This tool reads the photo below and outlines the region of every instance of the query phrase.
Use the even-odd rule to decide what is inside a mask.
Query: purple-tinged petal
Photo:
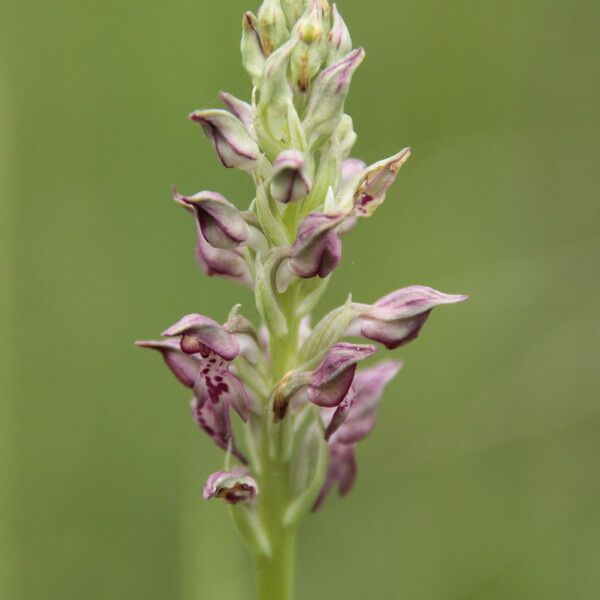
[[[222,499],[231,504],[237,504],[241,502],[250,502],[256,499],[259,492],[258,486],[255,480],[249,476],[246,469],[236,467],[229,471],[221,471],[214,473],[208,478],[204,487],[203,495],[204,499],[209,499],[214,497]]]
[[[198,226],[198,239],[196,247],[196,255],[199,263],[206,275],[211,276],[216,275],[226,277],[249,287],[253,288],[253,279],[247,264],[240,249],[219,249],[215,248],[208,243],[204,237]]]
[[[360,159],[354,158],[348,158],[342,162],[341,174],[342,184],[344,184],[356,177],[362,173],[366,167],[366,163]]]
[[[344,424],[354,405],[356,398],[356,393],[352,384],[345,397],[335,409],[327,426],[325,433],[325,440],[329,441],[335,432]],[[322,409],[324,410],[331,411],[331,409]]]
[[[374,354],[376,350],[375,346],[352,344],[342,342],[335,345],[329,350],[321,364],[312,374],[308,394],[309,400],[319,406],[330,407],[339,405],[345,397],[351,386],[357,363]]]
[[[192,388],[200,370],[200,363],[197,358],[193,357],[182,352],[178,340],[173,340],[153,341],[137,341],[136,345],[143,348],[148,348],[158,350],[162,354],[164,361],[179,381],[187,387]]]
[[[221,325],[212,319],[198,314],[188,314],[163,332],[164,336],[174,337],[181,336],[181,350],[187,354],[194,354],[199,353],[206,358],[212,352],[227,360],[231,360],[239,354],[239,345],[234,335],[229,332]]]
[[[380,342],[390,349],[394,349],[415,339],[418,335],[433,308],[442,304],[450,304],[464,301],[469,297],[465,295],[448,295],[424,286],[410,286],[396,291],[382,298],[371,306],[366,305],[362,307],[359,318],[348,329],[348,335],[361,335],[367,338]]]
[[[384,388],[398,372],[402,368],[402,363],[397,361],[385,361],[373,367],[358,372],[355,377],[352,388],[355,396],[354,401],[343,422],[331,438],[332,443],[349,445],[355,444],[365,438],[374,426],[376,421],[378,407]],[[333,425],[333,418],[328,427],[328,432]]]
[[[184,196],[173,190],[173,197],[179,203],[194,212],[199,228],[207,242],[213,247],[221,249],[230,249],[235,248],[247,240],[249,234],[248,227],[239,210],[229,201],[219,193],[207,191],[202,191],[192,196]]]
[[[294,202],[306,196],[310,193],[312,186],[312,182],[308,173],[304,155],[303,153],[293,149],[281,152],[273,164],[274,172],[270,186],[270,191],[273,198],[278,201],[284,203]]]
[[[241,100],[227,92],[221,91],[220,96],[221,99],[231,113],[236,117],[247,127],[250,132],[253,128],[253,110],[251,105]]]
[[[321,213],[313,213],[304,218],[299,227],[296,240],[292,247],[291,258],[289,267],[296,276],[306,278],[318,276],[323,278],[327,276],[335,269],[341,257],[341,242],[335,228],[342,224],[345,217],[341,215],[329,215]]]
[[[195,397],[191,403],[191,409],[192,415],[195,421],[213,440],[219,447],[225,450],[231,449],[232,454],[245,464],[247,463],[247,459],[237,448],[235,444],[229,413],[229,407],[222,403],[216,404],[210,402],[206,402],[201,406]]]
[[[213,355],[202,362],[201,372],[194,384],[194,392],[198,407],[202,407],[205,403],[209,402],[216,406],[225,406],[234,408],[244,422],[249,417],[250,405],[249,397],[243,384],[235,375],[228,370],[229,363],[219,363],[219,359]]]
[[[405,148],[397,154],[389,158],[383,160],[367,168],[360,179],[353,195],[353,203],[356,216],[366,217],[371,216],[377,208],[385,199],[387,191],[395,181],[400,168],[410,156],[411,152],[411,148]]]
[[[333,22],[331,30],[329,34],[329,39],[331,44],[330,55],[330,59],[335,60],[349,52],[352,47],[352,43],[349,31],[346,24],[341,16],[335,3],[333,5]]]
[[[213,109],[215,110],[196,111],[190,114],[190,119],[199,124],[213,145],[218,156],[224,166],[228,168],[239,168],[245,170],[252,170],[255,166],[260,153],[260,149],[244,124],[229,112],[223,110]]]
[[[389,349],[395,349],[408,343],[416,339],[425,323],[430,315],[431,309],[422,314],[395,321],[381,321],[374,319],[366,318],[359,320],[360,328],[360,335],[368,339],[379,342]]]
[[[318,497],[314,505],[313,510],[318,510],[322,505],[334,485],[338,485],[340,495],[345,496],[352,488],[356,479],[357,467],[354,452],[354,447],[340,444],[331,444],[329,450],[329,462],[324,484]]]

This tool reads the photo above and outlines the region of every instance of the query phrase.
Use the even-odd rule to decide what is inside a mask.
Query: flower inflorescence
[[[188,314],[164,332],[164,340],[137,342],[140,346],[158,350],[177,379],[193,391],[192,414],[198,425],[226,452],[226,467],[208,477],[204,498],[219,497],[232,504],[244,504],[246,523],[272,522],[274,510],[281,526],[291,526],[311,507],[319,507],[334,485],[343,495],[351,489],[356,476],[355,445],[372,430],[383,389],[401,368],[401,362],[389,360],[358,371],[358,364],[376,353],[377,346],[350,341],[358,336],[392,350],[415,339],[435,306],[464,301],[466,296],[445,294],[420,285],[400,289],[369,305],[349,300],[310,328],[310,315],[340,260],[343,237],[362,219],[374,215],[410,154],[409,148],[370,166],[350,154],[356,138],[351,119],[343,110],[352,77],[365,55],[363,48],[353,49],[350,34],[335,4],[331,7],[326,0],[264,0],[256,16],[249,12],[243,16],[241,48],[244,66],[253,81],[250,103],[221,92],[225,109],[196,110],[189,117],[202,128],[223,166],[247,171],[255,186],[255,196],[244,211],[217,192],[203,191],[187,196],[174,191],[174,200],[192,213],[197,227],[197,256],[204,273],[226,277],[252,288],[262,323],[257,328],[235,307],[223,325],[204,315]],[[234,434],[231,409],[240,417],[244,434],[239,441]],[[277,490],[270,480],[277,471]],[[232,456],[240,464],[230,467]]]

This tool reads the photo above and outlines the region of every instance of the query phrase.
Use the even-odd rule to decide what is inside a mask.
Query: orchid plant
[[[376,354],[377,346],[354,341],[362,337],[393,350],[415,339],[435,306],[464,301],[465,295],[449,295],[418,285],[397,290],[370,305],[349,299],[310,328],[310,317],[341,257],[343,238],[361,219],[373,216],[409,155],[409,148],[370,166],[349,155],[356,139],[352,120],[343,110],[353,74],[366,56],[363,48],[353,49],[349,32],[335,4],[331,7],[326,0],[264,0],[256,16],[249,11],[243,16],[242,59],[253,85],[250,104],[224,92],[220,95],[226,109],[195,110],[189,118],[201,127],[225,167],[246,170],[255,185],[255,195],[248,208],[242,211],[218,192],[203,191],[187,196],[174,191],[174,200],[192,214],[197,228],[197,257],[205,274],[225,277],[252,288],[261,323],[256,328],[235,305],[224,324],[199,314],[188,314],[163,332],[163,340],[137,342],[142,347],[158,350],[175,377],[194,392],[190,410],[197,424],[226,453],[222,469],[207,477],[203,498],[218,498],[229,504],[233,521],[257,562],[259,600],[289,600],[293,595],[294,541],[298,524],[312,510],[318,509],[335,486],[343,496],[351,490],[356,477],[355,447],[373,428],[383,390],[403,365],[392,359],[358,371],[358,364]]]

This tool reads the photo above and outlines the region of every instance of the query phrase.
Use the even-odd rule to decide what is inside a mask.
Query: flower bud
[[[435,306],[463,302],[469,297],[465,295],[448,295],[424,286],[410,286],[396,291],[382,298],[372,305],[355,305],[358,317],[349,327],[346,335],[359,335],[378,342],[384,345],[389,349],[394,349],[415,339]]]
[[[287,78],[287,74],[290,56],[298,41],[297,39],[291,39],[270,55],[265,66],[265,73],[258,86],[259,92],[257,110],[261,122],[254,125],[261,125],[262,129],[270,134],[276,143],[281,143],[287,132],[288,108],[293,99],[293,93]]]
[[[258,22],[260,27],[262,46],[265,53],[268,56],[288,39],[290,34],[287,28],[286,19],[281,5],[280,0],[264,0],[258,12]]]
[[[364,49],[360,48],[346,55],[343,59],[322,71],[314,81],[303,124],[312,142],[319,138],[331,135],[336,129],[342,116],[345,101],[353,74],[364,58],[365,54]]]
[[[245,12],[242,23],[242,33],[241,50],[243,63],[244,67],[251,77],[255,86],[263,75],[265,63],[265,54],[262,45],[257,18],[252,12]]]
[[[273,198],[278,201],[286,204],[301,199],[310,193],[312,184],[305,161],[305,156],[300,152],[296,150],[286,150],[279,155],[273,164],[274,172],[270,186],[270,191]]]
[[[281,0],[281,5],[285,15],[287,24],[289,29],[292,29],[293,26],[303,13],[305,9],[306,0]]]
[[[204,487],[203,495],[204,499],[209,499],[214,497],[219,498],[230,504],[237,504],[241,502],[251,502],[255,500],[259,492],[258,485],[254,479],[248,475],[246,469],[237,467],[229,471],[220,471],[212,474],[208,479]]]
[[[215,192],[204,191],[188,197],[181,195],[174,190],[173,195],[175,200],[194,211],[200,229],[207,242],[215,248],[228,249],[234,248],[245,242],[248,237],[248,228],[239,210],[223,196]]]
[[[325,59],[327,53],[325,35],[328,24],[323,17],[323,12],[317,0],[312,0],[311,5],[295,25],[293,33],[300,41],[294,52],[291,63],[292,78],[300,93],[307,93],[311,81],[318,72]]]
[[[222,164],[229,169],[235,167],[244,170],[252,170],[255,166],[260,153],[260,149],[242,122],[230,113],[224,110],[212,109],[214,110],[196,111],[191,114],[189,119],[200,124],[204,132],[212,143]]]
[[[352,50],[352,43],[349,31],[335,4],[333,4],[333,23],[332,28],[329,34],[329,40],[330,44],[328,62],[330,64],[335,62]]]

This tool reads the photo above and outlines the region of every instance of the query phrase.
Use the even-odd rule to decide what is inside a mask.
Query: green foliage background
[[[473,296],[466,305],[437,309],[418,342],[396,353],[408,363],[384,401],[377,430],[359,450],[360,474],[354,494],[340,502],[334,498],[302,528],[299,551],[298,600],[388,598],[430,600],[594,600],[600,597],[600,400],[598,372],[599,116],[600,4],[583,0],[412,2],[339,0],[356,43],[367,47],[367,60],[356,75],[348,108],[360,137],[355,153],[371,163],[409,144],[415,150],[382,209],[345,239],[343,260],[321,310],[340,304],[350,290],[359,301],[371,301],[397,287],[417,283]],[[190,110],[216,105],[221,87],[246,98],[250,89],[238,53],[241,15],[248,0],[163,2],[132,0],[4,0],[1,19],[0,156],[2,267],[2,390],[0,444],[2,526],[0,596],[9,600],[220,600],[253,598],[251,565],[230,527],[224,506],[200,501],[204,477],[220,466],[221,454],[196,430],[188,415],[187,394],[153,355],[132,348],[134,338],[154,336],[184,313],[198,311],[223,319],[234,302],[251,303],[250,294],[229,283],[201,277],[193,258],[194,232],[190,217],[171,203],[168,190],[174,182],[185,192],[215,188],[242,206],[251,199],[248,177],[222,169],[197,127],[184,118]]]

